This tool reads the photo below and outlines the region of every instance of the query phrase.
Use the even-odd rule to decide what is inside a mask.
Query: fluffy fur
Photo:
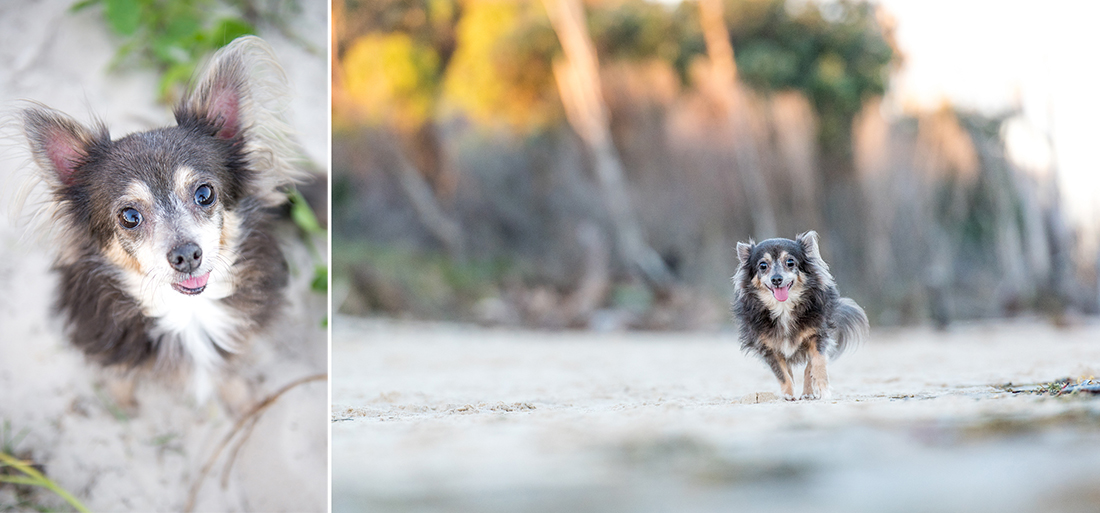
[[[738,243],[737,248],[740,266],[733,280],[735,287],[734,312],[739,322],[742,349],[760,356],[771,368],[779,382],[782,394],[788,400],[795,400],[792,366],[806,364],[802,399],[828,398],[830,392],[825,360],[836,356],[865,337],[869,328],[866,314],[852,299],[840,297],[834,280],[820,254],[816,232],[810,231],[797,236],[795,240],[776,238],[759,242]]]
[[[218,52],[202,70],[189,93],[175,108],[176,126],[135,133],[113,141],[103,122],[86,127],[64,114],[36,103],[21,111],[22,129],[48,198],[44,202],[57,252],[54,268],[60,277],[55,306],[66,322],[71,342],[103,365],[128,369],[178,370],[190,374],[193,390],[201,402],[210,394],[213,376],[231,354],[241,351],[252,336],[270,323],[283,303],[281,291],[287,283],[287,265],[270,229],[273,207],[287,200],[284,189],[297,179],[289,129],[279,116],[286,97],[285,79],[266,42],[251,36],[237,39]]]

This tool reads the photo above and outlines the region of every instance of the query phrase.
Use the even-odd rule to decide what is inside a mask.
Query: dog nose
[[[782,284],[783,280],[784,279],[780,276],[773,276],[771,279],[771,284],[772,282],[773,286],[778,287]]]
[[[172,249],[167,255],[167,260],[174,269],[182,273],[190,273],[199,268],[202,261],[202,250],[198,245],[192,242],[189,242]]]

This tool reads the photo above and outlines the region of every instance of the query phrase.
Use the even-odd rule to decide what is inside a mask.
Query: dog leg
[[[118,408],[124,413],[129,416],[133,416],[137,414],[139,405],[136,399],[135,388],[136,390],[136,378],[132,373],[114,369],[107,369],[104,374],[103,385],[108,397],[114,404]]]
[[[782,397],[787,400],[796,400],[793,390],[793,380],[787,360],[781,355],[769,350],[763,354],[765,360],[773,371],[780,384]]]
[[[804,399],[828,399],[831,395],[829,388],[828,378],[826,366],[826,358],[821,350],[824,343],[824,339],[817,335],[813,341],[809,344],[809,362],[807,362],[804,385]]]
[[[239,419],[254,406],[256,398],[256,394],[251,382],[247,379],[241,376],[233,374],[225,373],[218,382],[218,396],[231,417]]]
[[[813,365],[808,361],[805,368],[804,377],[804,382],[802,399],[814,399],[814,394],[813,389],[811,384],[812,382],[812,371]]]

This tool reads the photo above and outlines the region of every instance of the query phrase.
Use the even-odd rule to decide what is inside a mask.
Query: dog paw
[[[810,393],[804,393],[801,397],[801,399],[806,400],[829,400],[831,397],[831,392],[828,388],[822,391],[818,391]]]
[[[792,394],[785,393],[783,394],[782,395],[783,399],[787,400],[788,401],[794,401],[798,399],[797,397]]]

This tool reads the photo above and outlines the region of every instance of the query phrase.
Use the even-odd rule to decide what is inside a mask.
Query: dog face
[[[91,199],[90,212],[92,231],[104,257],[121,271],[133,294],[144,304],[152,306],[175,294],[225,297],[233,291],[229,273],[240,229],[233,211],[237,202],[232,171],[228,165],[233,151],[216,138],[175,128],[135,134],[113,143],[109,151],[82,170],[88,179],[83,184]]]
[[[789,302],[796,303],[807,286],[807,281],[812,274],[816,273],[820,276],[823,269],[827,275],[827,268],[820,256],[816,232],[810,231],[799,235],[795,240],[779,238],[770,239],[757,243],[738,243],[737,249],[741,267],[735,280],[740,287],[750,287],[757,291],[766,304],[778,306]]]
[[[90,130],[63,114],[39,105],[23,111],[24,131],[52,194],[55,221],[66,240],[59,257],[60,264],[93,254],[114,269],[115,275],[148,316],[159,317],[182,304],[180,297],[193,296],[216,300],[233,294],[234,286],[231,270],[242,229],[236,210],[252,183],[242,107],[248,99],[239,61],[231,59],[216,63],[200,81],[195,91],[176,108],[177,126],[132,134],[114,142],[101,124]]]

